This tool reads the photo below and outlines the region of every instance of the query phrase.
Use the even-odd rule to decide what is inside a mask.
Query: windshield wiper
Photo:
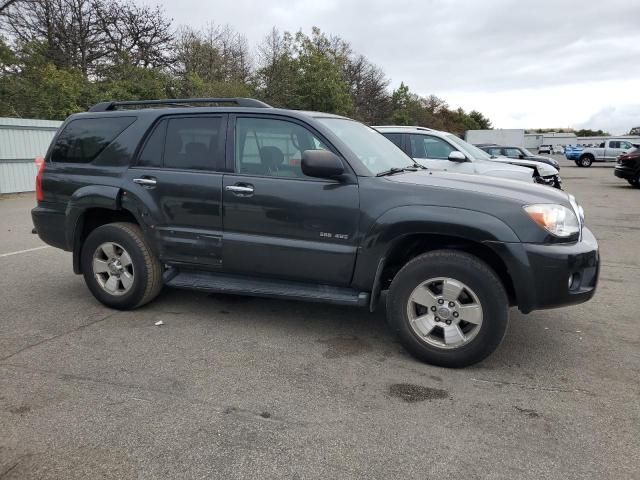
[[[387,176],[392,175],[397,173],[401,173],[407,171],[411,171],[413,172],[418,171],[419,168],[425,169],[425,167],[416,165],[414,166],[409,166],[402,168],[396,167],[392,167],[391,169],[377,173],[376,176],[377,177]]]

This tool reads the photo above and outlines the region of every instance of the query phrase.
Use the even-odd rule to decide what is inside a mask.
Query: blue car
[[[574,146],[569,145],[565,146],[565,156],[568,160],[572,160],[575,161],[579,159],[582,152],[583,151],[583,147],[579,146]]]

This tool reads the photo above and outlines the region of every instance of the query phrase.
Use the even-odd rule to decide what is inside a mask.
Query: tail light
[[[42,178],[45,168],[46,163],[43,157],[35,157],[35,163],[38,169],[35,181],[36,198],[39,202],[44,200],[44,195],[42,187]]]

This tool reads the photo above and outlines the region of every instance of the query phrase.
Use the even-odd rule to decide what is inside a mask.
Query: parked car
[[[614,171],[615,177],[626,179],[633,187],[640,187],[640,145],[634,144],[634,148],[627,153],[618,157],[617,164]]]
[[[509,305],[516,306],[523,312],[586,302],[595,294],[600,259],[596,240],[584,223],[583,211],[572,196],[560,191],[515,181],[426,170],[378,132],[358,122],[337,115],[276,109],[251,98],[106,102],[69,117],[60,128],[38,170],[36,181],[37,205],[31,213],[40,238],[48,244],[72,252],[73,272],[83,275],[90,292],[107,307],[126,310],[140,307],[154,299],[164,285],[185,289],[322,302],[374,309],[385,290],[387,319],[405,347],[418,358],[439,365],[458,368],[481,360],[497,348],[507,328]]]
[[[543,163],[524,159],[513,159],[491,156],[482,150],[452,134],[423,127],[387,126],[376,126],[375,128],[401,148],[409,155],[423,165],[431,169],[451,171],[461,173],[485,175],[509,178],[515,178],[531,182],[532,174],[534,182],[561,188],[561,180],[556,169]],[[452,152],[458,152],[452,157]]]
[[[571,157],[574,159],[577,166],[586,168],[591,166],[594,162],[615,162],[619,156],[625,154],[635,148],[632,143],[623,139],[611,139],[601,143],[595,148],[585,148],[581,150],[577,157],[577,152],[572,152]]]
[[[559,171],[560,169],[560,165],[558,161],[550,157],[546,157],[535,155],[527,149],[523,147],[509,146],[502,146],[493,144],[489,145],[483,144],[477,146],[492,156],[502,156],[510,158],[531,160],[544,163],[550,165]]]
[[[565,147],[565,151],[564,153],[565,157],[569,160],[573,160],[575,163],[579,159],[582,152],[584,148],[584,146],[580,145],[574,145],[576,146],[568,145]]]
[[[553,148],[551,145],[540,145],[538,148],[538,154],[552,154]]]

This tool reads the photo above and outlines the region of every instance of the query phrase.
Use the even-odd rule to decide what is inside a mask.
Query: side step
[[[351,306],[367,306],[369,302],[369,293],[346,288],[325,285],[250,277],[236,275],[220,274],[198,271],[177,271],[171,269],[165,273],[165,284],[171,287],[229,294],[234,294],[304,301],[328,303]]]

